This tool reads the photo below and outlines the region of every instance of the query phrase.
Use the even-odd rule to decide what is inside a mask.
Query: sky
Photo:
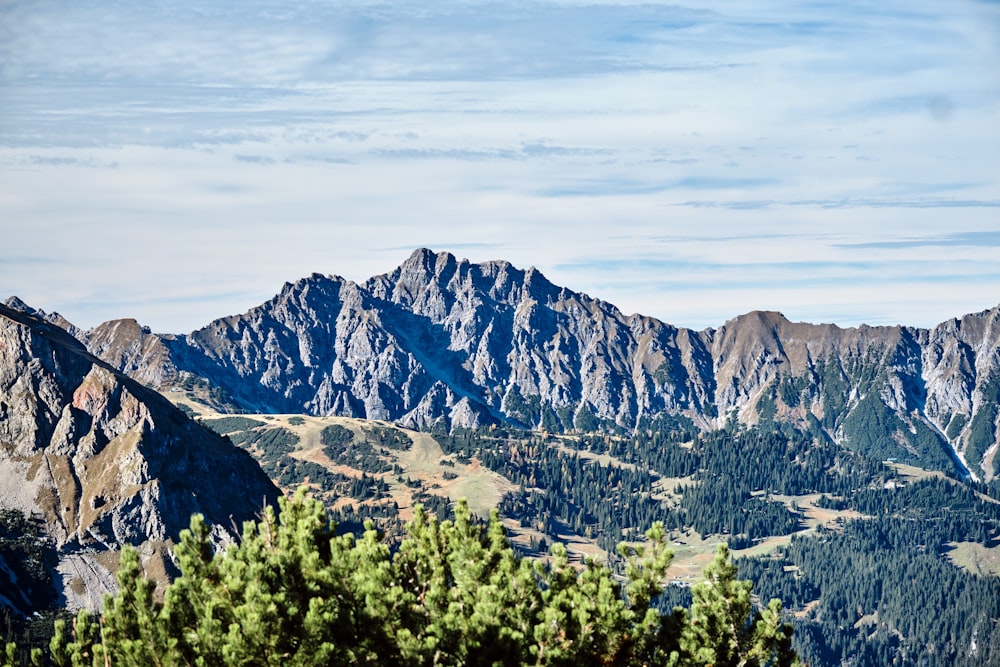
[[[703,330],[755,309],[780,311],[793,321],[927,326],[1000,304],[1000,2],[993,0],[818,1],[724,0],[679,4],[622,1],[412,2],[245,0],[241,2],[0,0],[0,301],[10,295],[85,327],[129,316],[159,332],[184,333],[265,302],[287,282],[318,272],[359,281],[390,271],[421,246],[478,262],[499,259],[540,270],[554,283],[676,325]]]

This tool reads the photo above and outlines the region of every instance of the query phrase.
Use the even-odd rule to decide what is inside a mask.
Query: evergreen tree
[[[649,530],[645,544],[620,548],[628,581],[623,588],[610,570],[590,560],[581,571],[572,566],[563,545],[553,546],[549,564],[518,557],[510,547],[496,511],[485,525],[474,520],[464,502],[457,505],[453,520],[442,521],[418,508],[399,549],[393,554],[369,523],[363,537],[336,536],[320,502],[299,494],[280,503],[280,514],[267,509],[259,523],[246,523],[240,543],[213,553],[206,524],[196,515],[174,551],[181,576],[168,586],[161,604],[154,599],[154,584],[142,577],[135,549],[123,548],[117,596],[107,598],[99,620],[81,611],[71,630],[59,621],[51,645],[52,662],[59,667],[158,665],[381,665],[414,667],[428,665],[625,665],[658,664],[685,667],[715,665],[782,666],[794,664],[788,627],[781,623],[779,602],[755,613],[750,598],[751,582],[739,581],[723,547],[706,571],[706,581],[695,587],[693,609],[661,616],[653,604],[670,561],[662,525]],[[16,648],[7,648],[6,664],[15,664]]]
[[[681,664],[721,667],[780,665],[792,664],[795,656],[791,650],[791,627],[781,621],[781,603],[775,599],[763,610],[755,611],[751,600],[752,582],[736,580],[736,566],[729,560],[728,547],[720,544],[715,560],[704,570],[704,580],[692,587],[693,601],[690,611],[682,610],[680,643],[684,660]]]

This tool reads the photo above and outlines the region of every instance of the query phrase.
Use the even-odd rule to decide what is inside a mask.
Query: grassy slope
[[[390,485],[390,498],[379,502],[397,502],[402,520],[410,519],[415,502],[413,483],[419,482],[419,487],[430,494],[446,497],[452,502],[465,497],[475,513],[484,515],[497,505],[506,492],[514,489],[514,484],[500,475],[486,469],[474,458],[469,464],[458,463],[453,456],[446,456],[431,434],[406,430],[387,422],[374,422],[351,418],[269,414],[242,416],[285,428],[297,435],[299,440],[291,456],[318,464],[338,473],[360,477],[363,471],[333,463],[324,453],[319,433],[329,425],[338,424],[352,431],[357,439],[364,440],[366,431],[375,426],[404,431],[414,442],[406,452],[382,448],[379,455],[391,465],[399,465],[403,474],[388,472],[376,474]],[[713,555],[721,537],[713,535],[705,538],[692,530],[672,531],[669,537],[676,557],[669,576],[675,581],[686,583],[696,580]],[[830,526],[858,514],[850,511],[835,511],[815,506],[818,495],[774,498],[790,504],[796,503],[805,516],[806,526],[801,532],[811,532],[820,524]],[[592,541],[568,531],[556,536],[578,558],[593,556],[603,559],[607,555]],[[523,528],[514,521],[505,521],[513,542],[525,547],[533,540],[537,542],[543,535],[529,528]],[[193,409],[199,418],[207,420],[233,416],[213,412],[182,394],[174,393],[168,397]],[[787,543],[791,536],[771,538],[748,549],[735,551],[734,555],[760,555]],[[672,490],[679,484],[683,486],[693,482],[690,478],[671,478],[658,481],[662,498],[669,503],[678,501]],[[582,456],[598,460],[603,464],[630,465],[607,455],[598,455],[568,447]],[[335,506],[360,502],[347,498],[340,498]],[[452,479],[446,479],[446,473],[458,475]],[[411,481],[410,486],[399,479]],[[286,493],[295,489],[285,488]]]

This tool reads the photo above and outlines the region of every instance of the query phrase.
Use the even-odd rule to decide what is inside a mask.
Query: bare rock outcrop
[[[830,324],[793,323],[777,312],[753,312],[734,318],[717,329],[687,330],[641,315],[624,315],[613,305],[555,285],[534,268],[523,270],[503,261],[477,263],[420,248],[394,270],[359,283],[319,273],[285,285],[273,299],[241,315],[222,318],[189,335],[155,335],[129,320],[110,323],[77,335],[109,364],[162,391],[194,377],[212,388],[223,407],[256,412],[301,412],[394,420],[408,426],[470,427],[500,422],[553,431],[580,429],[631,430],[663,419],[713,430],[734,421],[745,424],[786,423],[874,456],[897,459],[989,480],[998,474],[997,435],[1000,395],[1000,307],[947,322],[929,330],[900,326],[843,328]]]
[[[18,510],[42,522],[58,553],[62,592],[69,607],[93,606],[114,582],[115,552],[125,543],[137,545],[146,558],[147,569],[155,575],[165,575],[170,568],[168,549],[196,511],[204,515],[220,541],[234,537],[235,529],[277,498],[277,490],[248,454],[189,419],[161,396],[93,356],[63,328],[33,313],[0,305],[0,508]],[[114,340],[142,341],[128,325],[128,335]],[[129,356],[118,349],[119,360]]]

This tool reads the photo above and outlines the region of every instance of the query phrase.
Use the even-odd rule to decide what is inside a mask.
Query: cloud
[[[255,164],[266,164],[264,165],[274,164],[275,160],[272,158],[267,156],[257,155],[238,154],[234,155],[234,159],[240,162]]]
[[[878,248],[903,250],[917,248],[952,247],[972,247],[976,248],[991,247],[1000,247],[1000,232],[990,231],[965,232],[936,236],[888,241],[881,241],[845,244],[840,247],[849,248]]]
[[[579,147],[554,146],[543,143],[529,143],[516,148],[486,148],[479,150],[422,148],[401,149],[380,148],[373,151],[373,155],[383,158],[401,158],[418,160],[429,159],[447,159],[467,161],[502,160],[517,160],[551,158],[574,156],[591,156],[610,155],[612,151]]]
[[[537,196],[558,198],[563,197],[609,197],[627,195],[648,195],[662,192],[669,189],[670,185],[644,182],[630,179],[613,179],[609,179],[585,181],[563,185],[556,185],[536,191]]]
[[[929,209],[952,208],[1000,208],[1000,199],[917,198],[911,199],[876,199],[862,198],[858,199],[796,200],[789,201],[767,200],[694,200],[682,202],[675,205],[696,208],[726,208],[738,210],[763,209],[778,207],[788,207],[834,209],[867,208],[922,208]]]
[[[595,180],[554,187],[538,191],[539,195],[549,197],[591,197],[633,195],[647,195],[676,190],[746,190],[778,184],[776,179],[709,177],[700,176],[683,178],[672,182],[655,183],[624,179]],[[714,202],[705,205],[732,205],[732,202],[724,203]],[[684,205],[698,205],[698,203],[689,202]]]
[[[677,183],[675,187],[699,190],[711,190],[715,189],[730,190],[736,189],[741,190],[776,184],[777,180],[768,178],[758,178],[708,177],[703,176],[684,178]]]

